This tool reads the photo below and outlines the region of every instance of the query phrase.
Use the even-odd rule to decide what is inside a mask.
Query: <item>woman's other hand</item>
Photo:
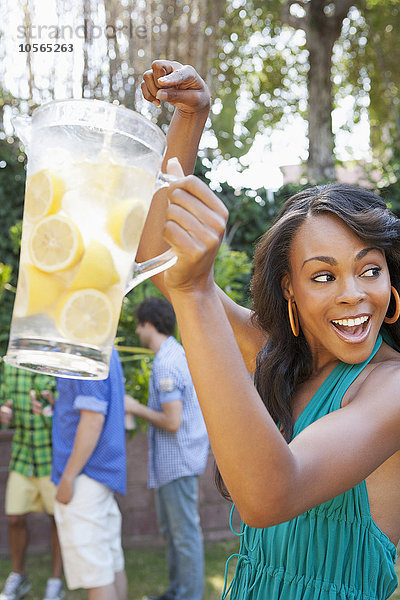
[[[178,262],[164,273],[164,281],[169,291],[178,290],[186,291],[214,284],[213,279],[213,264],[224,234],[229,211],[204,182],[191,174],[170,184],[168,191],[169,206],[167,210],[164,232],[164,238],[174,251],[178,258]],[[171,172],[172,164],[168,163],[167,171]]]
[[[160,107],[160,100],[168,102],[177,108],[183,113],[191,114],[206,110],[208,111],[210,107],[210,95],[207,85],[193,67],[189,65],[183,65],[177,61],[157,60],[152,63],[152,68],[144,73],[141,85],[142,91],[145,99]]]

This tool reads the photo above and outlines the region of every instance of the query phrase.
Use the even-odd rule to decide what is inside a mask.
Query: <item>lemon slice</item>
[[[34,222],[50,214],[57,212],[61,205],[61,200],[65,190],[65,186],[63,181],[57,175],[50,171],[45,169],[38,172],[28,178],[26,185],[24,214],[29,221]]]
[[[113,330],[114,320],[114,316],[111,302],[105,294],[95,289],[89,289],[78,290],[65,295],[61,300],[57,308],[57,326],[65,338],[73,342],[92,344],[97,345],[102,343],[109,337]]]
[[[39,270],[32,265],[20,265],[17,293],[14,310],[17,317],[22,317],[46,311],[49,307],[53,305],[61,295],[64,289],[63,283],[54,275],[50,275]]]
[[[125,199],[116,203],[110,208],[107,223],[107,229],[116,244],[125,250],[132,253],[136,253],[147,214],[147,207],[143,201],[139,199]]]
[[[81,261],[79,264],[77,272],[70,286],[71,289],[94,288],[100,290],[105,289],[112,285],[119,282],[119,275],[117,271],[111,254],[108,248],[104,245],[96,240],[92,240],[88,245]]]
[[[75,265],[81,259],[84,249],[82,238],[80,233],[74,222],[66,217],[56,215],[51,215],[43,219],[36,224],[33,229],[29,241],[29,251],[32,261],[36,267],[45,272],[54,272],[64,270]]]

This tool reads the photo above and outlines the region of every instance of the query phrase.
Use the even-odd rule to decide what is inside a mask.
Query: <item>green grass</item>
[[[164,548],[150,549],[132,549],[125,552],[126,567],[129,589],[128,600],[141,600],[144,595],[162,593],[167,587],[167,575]],[[205,550],[205,590],[203,600],[220,600],[224,582],[225,564],[228,557],[238,550],[238,540],[213,544],[207,544]],[[24,598],[28,600],[41,600],[51,565],[50,555],[28,557],[27,561],[26,570],[30,577],[32,588],[31,592]],[[86,600],[87,596],[83,589],[66,593],[66,600]],[[5,577],[11,568],[8,560],[1,560],[0,589],[2,589]],[[390,600],[400,600],[400,586],[392,596]],[[235,564],[234,559],[229,570],[229,581],[232,576]],[[396,569],[400,580],[400,564],[396,564]]]
[[[128,600],[141,600],[144,595],[162,593],[166,589],[168,582],[164,547],[155,549],[137,549],[125,551],[126,570],[128,579]],[[213,544],[207,544],[205,548],[205,590],[203,600],[219,600],[224,584],[225,562],[231,554],[237,552],[238,546],[238,540]],[[27,557],[26,568],[32,587],[31,591],[24,600],[42,600],[47,578],[50,574],[51,562],[50,556],[49,555]],[[68,591],[65,600],[87,600],[87,595],[84,590]],[[10,564],[8,560],[1,560],[0,583],[0,591],[3,586],[5,578],[10,570]],[[229,572],[233,574],[233,565]]]

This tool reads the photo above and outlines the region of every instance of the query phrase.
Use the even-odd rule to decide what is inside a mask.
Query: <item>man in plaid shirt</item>
[[[55,379],[13,367],[3,363],[0,388],[0,420],[2,424],[15,429],[12,445],[12,452],[6,489],[5,508],[8,519],[9,537],[12,571],[6,580],[4,588],[0,596],[0,600],[17,600],[26,595],[31,586],[24,572],[24,562],[28,539],[28,533],[25,516],[30,512],[47,512],[51,517],[52,522],[51,537],[51,546],[53,561],[53,572],[47,583],[44,600],[61,600],[64,596],[61,578],[62,567],[61,554],[53,515],[55,487],[50,479],[52,455],[51,434],[51,406],[45,407],[47,416],[33,414],[31,403],[30,391],[34,390],[39,394],[45,390],[53,392],[55,388]]]

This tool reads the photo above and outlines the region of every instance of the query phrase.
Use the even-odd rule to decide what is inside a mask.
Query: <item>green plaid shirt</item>
[[[38,374],[22,369],[15,368],[3,363],[0,387],[0,404],[4,404],[7,400],[12,399],[13,419],[11,425],[15,430],[12,445],[12,452],[9,470],[16,471],[26,476],[42,477],[50,475],[51,471],[52,448],[51,441],[51,420],[41,415],[35,415],[32,411],[29,393],[31,389],[55,391],[55,378]]]

